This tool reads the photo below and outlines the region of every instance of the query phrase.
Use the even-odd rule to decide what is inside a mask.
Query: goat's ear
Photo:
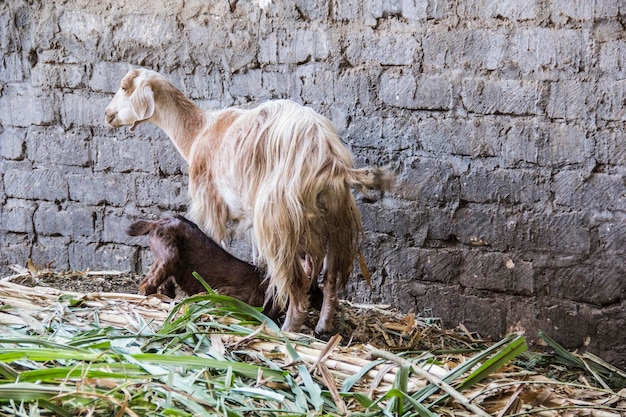
[[[137,87],[129,99],[133,111],[139,120],[144,120],[149,118],[153,115],[155,106],[154,101],[153,90],[149,84],[145,84]]]

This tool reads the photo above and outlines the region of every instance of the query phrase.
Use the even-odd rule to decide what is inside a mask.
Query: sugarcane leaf
[[[487,348],[473,357],[457,366],[441,378],[446,383],[450,384],[462,375],[468,372],[501,348],[503,346],[507,344],[514,339],[518,335],[511,334],[501,340],[495,344]],[[422,403],[429,397],[438,391],[439,387],[431,383],[415,393],[412,396],[417,402]],[[445,397],[440,398],[442,401]]]
[[[222,370],[227,370],[230,366],[237,373],[250,378],[256,378],[260,370],[263,374],[263,377],[279,381],[283,380],[287,372],[285,371],[279,371],[246,363],[227,361],[223,361],[196,356],[176,355],[170,355],[146,353],[126,355],[141,363],[143,362],[164,365],[173,365],[183,367],[204,367]]]
[[[362,367],[358,372],[345,379],[340,391],[346,392],[350,391],[351,388],[372,369],[377,366],[384,362],[384,360],[375,360]]]
[[[64,389],[57,385],[50,385],[38,384],[27,382],[18,382],[14,383],[0,384],[0,400],[29,401],[43,399],[49,399],[65,392]]]
[[[528,349],[525,338],[521,336],[517,336],[500,350],[492,357],[486,361],[477,369],[468,376],[456,389],[460,391],[467,389],[496,371],[506,364],[512,361]]]

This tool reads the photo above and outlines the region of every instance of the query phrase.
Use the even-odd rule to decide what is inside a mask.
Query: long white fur
[[[379,169],[353,169],[353,157],[343,144],[329,120],[312,110],[287,100],[270,101],[248,110],[229,108],[214,112],[203,112],[156,72],[147,70],[131,70],[121,82],[121,87],[105,111],[107,123],[113,127],[134,125],[146,120],[158,125],[167,133],[189,165],[190,217],[215,240],[223,241],[229,232],[248,233],[269,278],[268,292],[280,307],[289,306],[283,329],[297,331],[304,320],[308,304],[308,290],[312,278],[318,275],[325,262],[324,303],[316,331],[321,333],[333,331],[333,318],[337,301],[336,292],[348,279],[362,232],[360,215],[350,188],[383,190],[390,186],[392,177]],[[311,269],[305,272],[302,260],[306,258]]]

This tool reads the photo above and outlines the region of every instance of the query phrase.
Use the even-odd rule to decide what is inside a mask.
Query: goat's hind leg
[[[305,308],[304,310],[296,305],[297,303],[290,302],[285,316],[285,320],[282,326],[282,330],[292,332],[299,332],[301,331],[305,321],[308,309]]]
[[[334,260],[330,260],[324,275],[322,290],[323,296],[322,305],[320,311],[319,319],[315,328],[315,333],[317,337],[323,340],[329,340],[330,337],[336,333],[335,322],[334,324],[338,303],[337,291],[338,273]]]
[[[300,260],[296,260],[293,270],[297,277],[290,289],[289,296],[289,302],[282,329],[285,331],[296,332],[300,332],[303,326],[307,316],[309,304],[309,294],[310,280],[302,267]]]

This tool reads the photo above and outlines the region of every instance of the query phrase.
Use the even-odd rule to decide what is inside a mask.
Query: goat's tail
[[[395,180],[395,176],[387,170],[383,168],[375,168],[367,167],[369,168],[350,169],[347,174],[347,180],[349,185],[362,193],[366,190],[372,190],[385,191],[391,188]]]
[[[126,233],[131,236],[138,236],[148,234],[155,227],[157,222],[141,220],[131,224],[126,230]]]

